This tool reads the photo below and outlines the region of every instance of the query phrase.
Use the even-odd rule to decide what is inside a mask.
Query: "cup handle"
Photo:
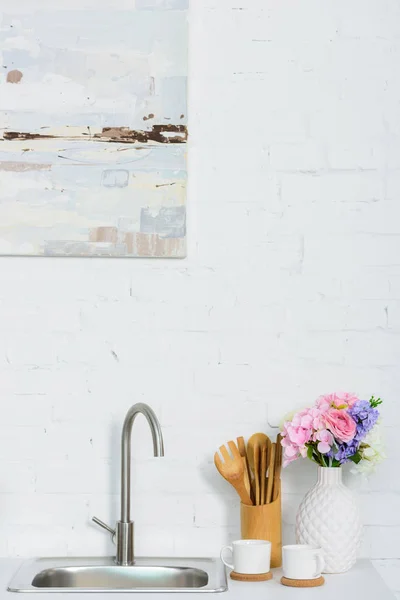
[[[325,561],[322,554],[322,553],[317,552],[315,556],[316,562],[316,572],[314,575],[314,577],[320,576],[325,566]]]
[[[229,550],[233,555],[233,550],[231,546],[223,546],[220,553],[220,557],[223,563],[229,568],[233,570],[234,570],[234,566],[226,561],[224,558],[224,551],[227,550]]]

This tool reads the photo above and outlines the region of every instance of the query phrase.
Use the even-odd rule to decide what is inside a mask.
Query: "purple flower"
[[[341,465],[349,461],[350,457],[351,457],[357,453],[359,446],[359,442],[354,439],[348,443],[343,443],[338,445],[338,449],[334,456],[334,458],[340,462]]]
[[[370,401],[360,400],[347,410],[356,423],[357,428],[354,440],[359,443],[374,426],[378,420],[379,412],[376,408],[371,407]]]

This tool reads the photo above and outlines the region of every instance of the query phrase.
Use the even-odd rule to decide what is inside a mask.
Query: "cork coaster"
[[[319,577],[314,579],[306,579],[302,580],[298,579],[291,579],[284,577],[281,578],[281,584],[286,586],[300,588],[316,587],[324,585],[325,581],[324,576]]]
[[[253,582],[267,581],[272,579],[272,573],[271,571],[267,573],[257,574],[243,574],[237,573],[233,570],[230,574],[231,579],[238,581]]]

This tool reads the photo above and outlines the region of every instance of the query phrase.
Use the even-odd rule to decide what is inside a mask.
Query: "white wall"
[[[390,457],[361,493],[366,526],[363,553],[373,557],[393,590],[400,592],[399,507],[400,482],[394,476],[400,421],[398,402],[400,339],[400,132],[399,95],[400,4],[394,0],[193,0],[191,19],[191,173],[189,257],[184,261],[0,259],[0,555],[101,554],[114,551],[106,536],[88,522],[92,513],[111,521],[118,517],[119,436],[124,413],[134,401],[148,401],[158,413],[165,432],[166,459],[151,459],[151,438],[142,419],[135,424],[135,463],[133,503],[138,554],[216,554],[224,541],[238,535],[238,505],[234,494],[214,470],[212,454],[223,441],[262,429],[270,434],[287,408],[312,401],[321,393],[339,389],[383,396]],[[285,539],[291,538],[295,508],[315,476],[312,464],[293,465],[285,473]]]

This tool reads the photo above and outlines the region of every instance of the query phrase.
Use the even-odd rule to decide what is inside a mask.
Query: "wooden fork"
[[[222,461],[217,451],[214,455],[214,462],[219,472],[236,490],[243,504],[252,505],[252,501],[249,494],[246,489],[245,482],[245,477],[244,466],[242,458],[236,445],[233,441],[229,441],[228,446],[232,454],[232,457],[224,445],[222,445],[219,449],[224,461]]]

